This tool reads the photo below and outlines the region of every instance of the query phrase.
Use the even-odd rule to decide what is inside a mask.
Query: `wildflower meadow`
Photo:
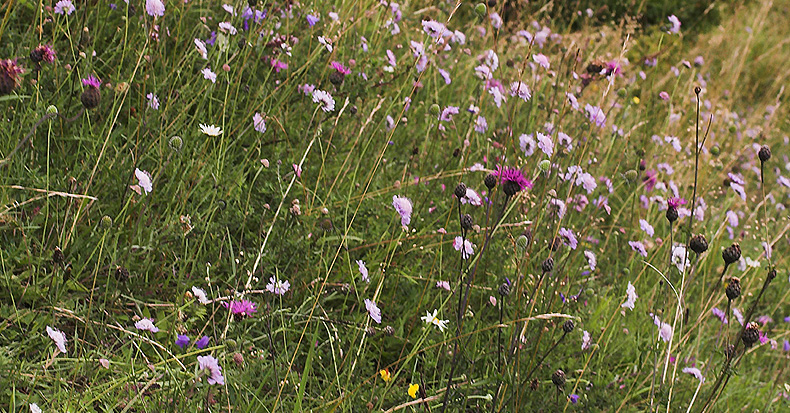
[[[790,78],[790,0],[677,1],[375,0],[92,0],[8,1],[0,9],[0,412],[661,412],[790,411],[790,211],[790,128],[786,87]]]

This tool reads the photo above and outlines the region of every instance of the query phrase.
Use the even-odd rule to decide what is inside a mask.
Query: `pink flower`
[[[634,287],[629,280],[626,293],[626,301],[620,306],[623,308],[627,308],[633,310],[635,305],[635,302],[638,297],[636,293],[635,287]]]
[[[381,324],[381,311],[374,302],[368,299],[365,299],[364,302],[367,310],[370,316],[376,323]]]
[[[342,63],[335,61],[330,62],[330,66],[336,70],[338,72],[344,75],[352,74],[350,69],[345,67]]]
[[[138,184],[146,193],[150,193],[152,190],[152,181],[150,173],[146,171],[135,168],[135,176],[138,180]]]
[[[222,304],[225,308],[229,308],[232,314],[242,316],[252,317],[252,313],[253,314],[257,312],[257,305],[249,300],[240,300],[236,301],[233,301],[229,303],[226,302]]]
[[[65,333],[59,330],[53,328],[47,325],[46,330],[48,335],[53,341],[58,349],[62,353],[67,353],[66,344],[67,341]]]
[[[539,53],[532,56],[534,61],[542,67],[547,70],[548,70],[550,66],[549,61],[547,57],[541,53]]]
[[[647,253],[646,248],[642,242],[640,241],[630,241],[627,243],[631,246],[632,250],[636,251],[637,252],[644,257],[647,257]]]
[[[92,75],[91,75],[87,78],[82,79],[83,86],[84,85],[90,87],[98,88],[100,87],[102,82],[99,79]]]
[[[437,288],[441,288],[446,290],[449,291],[451,290],[449,283],[450,282],[444,281],[437,281],[436,286]]]
[[[206,80],[210,80],[213,83],[217,82],[216,81],[217,76],[209,67],[202,69],[201,72]]]
[[[200,370],[208,370],[210,374],[207,382],[211,385],[216,384],[223,385],[225,384],[224,379],[221,372],[221,368],[218,364],[218,360],[208,354],[207,356],[198,356],[197,358],[199,365]]]
[[[151,16],[163,16],[165,11],[165,6],[161,0],[146,0],[146,12]]]
[[[679,33],[681,25],[681,23],[679,19],[674,15],[671,15],[667,17],[672,26],[669,30],[670,33],[674,33],[675,34]]]
[[[702,373],[698,368],[690,367],[686,367],[682,369],[682,373],[687,373],[692,375],[696,378],[702,383],[706,382],[704,377],[703,377]]]
[[[62,14],[68,15],[72,14],[76,10],[71,0],[61,0],[56,3],[54,9],[54,13],[64,15]]]
[[[274,276],[269,278],[269,282],[266,286],[266,290],[274,294],[279,295],[284,295],[288,291],[290,287],[290,283],[286,280],[284,281],[279,279]]]
[[[662,100],[667,101],[670,99],[670,95],[665,91],[661,91],[659,95]]]
[[[395,195],[393,199],[392,205],[401,217],[401,222],[402,226],[408,226],[410,223],[413,207],[412,202],[408,198]]]
[[[356,262],[358,265],[359,272],[360,272],[362,276],[362,280],[368,283],[370,283],[368,270],[365,262],[361,260],[357,260]]]
[[[159,327],[158,329],[154,324],[152,319],[148,318],[144,318],[134,323],[135,327],[139,330],[148,331],[155,333],[159,331]]]

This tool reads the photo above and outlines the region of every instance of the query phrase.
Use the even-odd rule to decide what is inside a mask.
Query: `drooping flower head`
[[[9,94],[20,84],[21,80],[19,76],[20,74],[24,73],[24,69],[17,65],[16,59],[5,59],[0,61],[0,96],[3,95]]]
[[[408,198],[395,195],[393,199],[392,205],[401,217],[401,222],[402,226],[406,226],[410,224],[411,216],[413,209],[412,202]]]
[[[236,300],[229,303],[226,302],[222,304],[224,307],[229,309],[233,315],[236,315],[242,317],[252,317],[252,313],[253,314],[257,312],[257,305],[249,300]]]
[[[514,168],[503,168],[499,165],[493,174],[499,178],[501,178],[502,186],[504,191],[507,196],[512,196],[525,189],[530,189],[533,187],[533,183],[524,177],[524,176],[520,169]]]
[[[197,358],[199,365],[200,370],[209,370],[209,376],[207,380],[209,384],[213,385],[214,384],[224,385],[224,378],[221,372],[222,368],[218,364],[218,360],[208,354],[207,356],[198,356]]]

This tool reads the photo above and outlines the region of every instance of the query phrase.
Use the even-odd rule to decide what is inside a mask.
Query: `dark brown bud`
[[[541,267],[541,268],[544,273],[548,273],[552,271],[554,266],[554,261],[552,257],[548,258],[542,262]]]
[[[493,174],[488,174],[485,179],[484,181],[485,185],[489,190],[493,189],[496,185],[498,180],[497,176]]]
[[[473,217],[469,214],[463,214],[461,217],[460,221],[462,229],[467,230],[465,231],[471,230],[474,224]]]
[[[511,291],[510,286],[511,285],[506,282],[502,283],[498,289],[498,293],[503,297],[509,295]]]
[[[707,250],[708,246],[707,240],[704,235],[699,234],[691,238],[689,242],[689,246],[691,250],[698,254],[701,254]]]
[[[389,325],[384,328],[384,334],[388,335],[389,336],[393,336],[395,331],[394,332],[394,328],[391,326]]]
[[[570,333],[574,330],[575,325],[573,321],[573,320],[568,320],[563,324],[562,328],[565,334]]]
[[[763,145],[760,149],[758,153],[759,158],[762,163],[766,162],[770,159],[772,154],[770,149],[767,145]]]
[[[234,363],[238,366],[241,367],[243,366],[244,362],[244,358],[242,354],[237,352],[238,353],[234,353],[233,358]]]
[[[345,76],[343,73],[336,71],[329,73],[329,81],[334,85],[339,87],[344,82]]]
[[[85,108],[90,110],[96,108],[100,104],[101,95],[99,89],[91,86],[86,89],[82,94],[80,98],[82,103]]]
[[[467,186],[463,183],[459,183],[455,188],[454,193],[455,195],[459,200],[465,197],[467,192]]]
[[[729,300],[733,300],[739,297],[741,293],[741,288],[740,281],[737,277],[732,277],[725,290],[725,293],[728,299]]]
[[[677,220],[679,216],[677,208],[672,207],[668,207],[667,211],[666,212],[666,217],[669,222],[672,223]]]
[[[747,326],[743,333],[742,338],[743,344],[744,342],[745,347],[749,348],[759,341],[759,325],[754,322],[750,322]]]
[[[733,243],[732,245],[726,248],[722,252],[722,257],[726,265],[729,265],[736,262],[740,259],[741,255],[741,251],[740,247],[738,243]]]
[[[130,278],[130,275],[129,270],[122,266],[118,266],[115,272],[115,276],[117,280],[125,282],[126,281]]]
[[[59,265],[63,263],[65,257],[62,251],[57,245],[53,251],[52,258],[52,260],[54,264]]]
[[[559,388],[563,388],[566,381],[566,376],[565,372],[559,369],[552,374],[551,379],[553,384]]]

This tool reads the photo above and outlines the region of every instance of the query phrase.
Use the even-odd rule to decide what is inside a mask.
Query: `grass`
[[[782,412],[790,403],[787,371],[787,283],[788,125],[783,83],[790,75],[784,27],[788,1],[714,3],[716,19],[669,32],[669,23],[643,25],[652,18],[609,20],[607,13],[550,22],[568,9],[508,9],[465,3],[383,5],[371,0],[287,4],[260,0],[265,18],[245,20],[246,2],[231,3],[233,14],[212,1],[167,2],[163,16],[148,15],[144,2],[79,4],[71,15],[55,14],[51,3],[11,2],[2,9],[0,55],[27,69],[0,102],[5,123],[0,141],[0,393],[0,411],[105,411],[724,411],[739,409]],[[518,169],[531,184],[519,192],[503,178],[486,178],[500,166]],[[763,339],[747,349],[734,310],[756,322]],[[98,107],[82,108],[89,74],[102,80]],[[40,44],[52,45],[58,58],[38,66],[28,55]],[[684,246],[701,233],[709,247],[701,255],[678,249],[673,265],[673,245]],[[427,33],[422,21],[443,22],[448,50]],[[453,193],[460,182],[481,196],[481,206],[460,201]],[[686,199],[673,225],[666,218],[669,197]],[[742,258],[726,268],[721,251],[738,242]],[[408,198],[413,209],[407,221],[392,205],[395,196]],[[729,303],[723,289],[734,276],[740,279],[741,295]],[[65,354],[47,332],[48,326],[66,334]],[[511,82],[529,87],[529,99],[510,94]],[[334,97],[332,111],[319,101],[312,87]],[[465,259],[453,244],[473,243],[472,255]],[[632,309],[623,306],[630,283],[637,295]],[[498,10],[506,19],[499,30],[488,14]],[[216,137],[201,132],[201,124],[222,129]],[[772,157],[761,163],[757,150],[770,146]],[[342,78],[330,63],[339,62],[351,71]],[[205,60],[193,40],[209,41]],[[711,312],[715,306],[731,321],[725,325]],[[147,317],[159,331],[138,328]],[[180,334],[191,339],[183,348],[175,343]],[[704,382],[682,369],[698,368]],[[546,56],[550,68],[540,67],[538,53]],[[206,80],[205,67],[216,73],[216,81]],[[471,224],[462,229],[462,214],[470,214]],[[739,343],[728,357],[726,343]],[[595,122],[596,107],[606,120]]]

